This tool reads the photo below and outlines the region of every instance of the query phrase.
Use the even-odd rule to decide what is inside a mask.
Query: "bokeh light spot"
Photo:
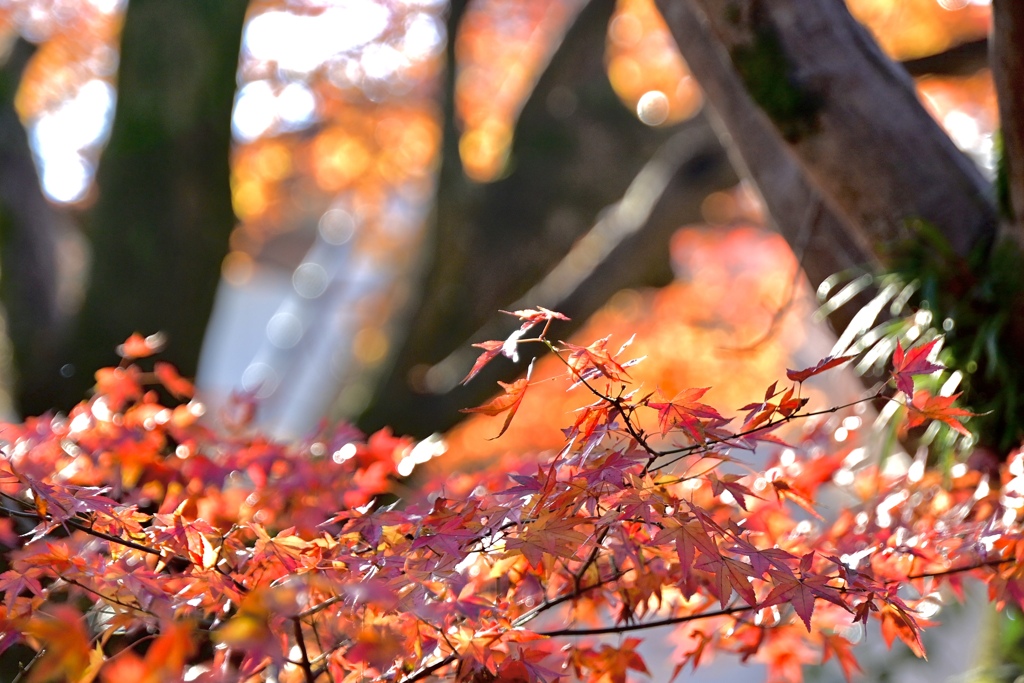
[[[301,340],[303,333],[303,326],[297,316],[289,312],[278,312],[267,322],[266,333],[269,341],[275,346],[283,349],[292,348]]]
[[[293,287],[300,296],[309,299],[317,298],[325,292],[329,281],[327,271],[318,263],[308,262],[300,265],[294,272],[292,278]]]
[[[663,124],[668,119],[670,107],[668,97],[661,91],[654,90],[646,93],[639,100],[637,106],[637,114],[641,121],[649,126],[657,126]]]
[[[355,231],[355,221],[349,212],[339,209],[331,209],[323,214],[318,225],[318,231],[322,239],[330,245],[342,245],[351,239]]]

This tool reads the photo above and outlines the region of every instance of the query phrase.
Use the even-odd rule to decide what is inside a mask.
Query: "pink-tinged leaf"
[[[811,589],[801,581],[796,579],[791,579],[787,577],[779,583],[759,606],[763,608],[787,603],[793,606],[794,610],[803,622],[808,631],[811,632],[811,619],[813,615],[815,596]]]
[[[905,352],[898,340],[893,357],[893,371],[892,376],[895,380],[898,389],[908,396],[913,396],[914,390],[913,375],[924,374],[930,374],[945,367],[931,362],[926,358],[941,338],[937,338],[926,344]]]
[[[747,487],[737,483],[738,475],[724,475],[720,478],[712,471],[708,476],[714,495],[719,496],[724,492],[727,491],[732,495],[738,505],[744,510],[748,510],[745,500],[746,495],[756,498],[760,498]]]
[[[473,366],[461,383],[466,384],[475,376],[494,358],[501,353],[503,346],[503,342],[494,340],[490,340],[481,343],[473,344],[473,347],[484,349],[484,351],[476,360]]]
[[[625,370],[612,356],[606,347],[609,338],[605,337],[586,347],[576,345],[566,342],[562,342],[563,346],[571,351],[566,361],[576,380],[582,379],[589,371],[594,370],[615,382],[629,376]]]
[[[557,319],[569,322],[570,318],[559,312],[550,310],[539,305],[536,309],[527,309],[512,311],[500,311],[500,312],[517,317],[531,326],[541,322],[545,322]]]
[[[734,589],[748,605],[756,605],[756,597],[753,586],[747,578],[755,576],[752,567],[747,563],[724,556],[717,569],[716,576],[719,592],[719,596],[722,607],[725,608]]]
[[[940,421],[964,436],[970,436],[970,433],[957,418],[963,418],[976,416],[976,414],[964,409],[953,406],[960,393],[948,397],[938,396],[933,396],[926,390],[915,391],[912,402],[908,404],[909,413],[906,428],[909,429],[921,425],[930,420]]]
[[[809,378],[837,366],[845,363],[856,357],[855,355],[846,355],[848,356],[835,357],[829,356],[818,362],[815,366],[798,371],[791,370],[787,369],[787,376],[791,381],[800,382],[804,382]]]

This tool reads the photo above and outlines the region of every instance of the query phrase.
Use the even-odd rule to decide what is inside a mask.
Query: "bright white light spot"
[[[515,363],[519,363],[518,346],[518,341],[525,335],[528,330],[520,328],[512,333],[504,342],[502,348],[501,353]]]
[[[94,78],[82,85],[74,96],[65,102],[56,110],[42,115],[30,124],[29,138],[39,166],[43,190],[53,200],[59,202],[72,202],[80,200],[85,194],[93,176],[93,166],[82,153],[103,143],[109,133],[117,93],[110,84]]]
[[[403,54],[390,45],[382,44],[375,44],[367,47],[361,60],[362,69],[367,78],[377,81],[385,81],[391,79],[408,65],[408,60]]]
[[[92,166],[76,153],[68,155],[52,156],[40,158],[42,168],[40,180],[42,188],[47,197],[56,202],[65,203],[71,203],[81,200],[85,195],[92,177],[93,171]]]
[[[314,120],[317,102],[313,91],[304,84],[300,83],[289,83],[282,91],[278,98],[278,114],[291,130],[306,127]]]
[[[650,126],[658,126],[665,122],[668,118],[670,106],[667,96],[661,91],[654,90],[646,93],[639,99],[637,106],[637,115],[642,122]]]
[[[32,145],[37,154],[44,159],[52,155],[82,150],[103,141],[108,134],[117,94],[112,86],[104,81],[94,79],[84,83],[74,97],[66,101],[55,111],[43,115],[35,121],[31,131]]]
[[[301,339],[303,334],[303,326],[297,316],[289,312],[281,312],[274,315],[268,322],[266,328],[266,333],[269,340],[276,347],[285,349],[294,347]]]
[[[346,211],[339,209],[333,209],[326,212],[319,221],[318,230],[322,239],[329,244],[338,246],[345,243],[353,236],[355,229],[355,222],[352,216]]]
[[[444,27],[437,18],[425,13],[416,13],[408,21],[402,43],[402,52],[407,55],[410,59],[419,61],[430,57],[437,53],[443,46],[445,42],[445,31]]]
[[[925,462],[922,460],[915,460],[908,469],[907,476],[908,480],[912,482],[917,482],[922,479],[925,471]]]
[[[795,463],[796,455],[795,451],[791,449],[787,448],[782,451],[780,455],[780,465],[783,467],[787,467]]]
[[[119,13],[127,3],[127,0],[86,0],[101,13],[106,14],[110,14]]]
[[[844,459],[844,465],[847,467],[853,467],[867,458],[867,450],[861,446],[850,451]]]
[[[341,3],[319,14],[299,15],[284,11],[265,12],[250,19],[243,33],[243,48],[255,59],[275,63],[283,71],[299,75],[308,75],[337,54],[351,51],[378,38],[388,26],[390,15],[388,8],[379,3],[353,0],[353,2]]]
[[[839,486],[850,486],[855,480],[855,476],[851,469],[843,468],[838,470],[837,470],[833,476],[834,483]]]
[[[85,412],[82,412],[77,415],[71,422],[69,426],[69,431],[72,435],[86,430],[92,427],[92,420],[89,414]]]
[[[955,392],[963,378],[963,374],[958,370],[956,370],[951,375],[944,383],[940,389],[939,395],[945,397],[951,396]]]
[[[943,124],[950,136],[961,149],[970,151],[978,148],[981,138],[981,132],[977,120],[961,110],[953,110],[944,117]]]
[[[275,114],[276,104],[273,89],[269,82],[261,80],[248,83],[237,92],[232,117],[232,128],[234,136],[241,141],[251,141],[258,138],[271,129],[275,122]]]
[[[974,500],[981,500],[987,496],[990,491],[990,487],[987,475],[980,480],[980,481],[973,495]]]
[[[328,275],[323,266],[318,263],[308,262],[300,265],[294,272],[292,278],[292,284],[297,293],[304,298],[313,299],[323,294],[329,283]]]
[[[843,442],[849,437],[849,431],[845,427],[841,427],[836,429],[834,433],[834,440],[837,442]]]
[[[843,427],[850,431],[853,431],[860,428],[862,424],[862,419],[857,416],[850,416],[843,419],[842,424]]]
[[[357,446],[353,443],[348,443],[343,446],[332,454],[333,461],[338,464],[341,464],[355,456],[357,452]]]
[[[1015,478],[1024,475],[1024,454],[1020,453],[1013,456],[1009,464],[1008,470]],[[961,463],[953,467],[957,467],[959,466],[963,468],[963,473],[966,473],[966,465]],[[962,474],[955,476],[963,476]]]

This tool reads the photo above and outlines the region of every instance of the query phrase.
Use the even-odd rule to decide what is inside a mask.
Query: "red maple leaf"
[[[809,378],[827,370],[847,362],[857,356],[848,354],[847,356],[835,357],[829,356],[818,362],[815,366],[798,371],[791,370],[787,369],[787,376],[791,381],[800,382],[804,382]]]
[[[663,436],[674,427],[678,426],[683,428],[695,442],[704,442],[703,427],[700,419],[724,419],[714,408],[698,401],[709,389],[710,388],[691,388],[677,394],[671,401],[663,403],[657,402],[648,403],[649,407],[659,411],[659,423]]]
[[[963,435],[970,437],[970,433],[957,418],[976,416],[976,414],[969,411],[952,405],[961,394],[959,393],[947,397],[931,395],[927,390],[922,389],[915,392],[912,401],[908,405],[909,412],[906,429],[918,426],[930,420],[938,420]]]
[[[930,342],[905,353],[899,341],[893,356],[893,371],[892,376],[896,382],[897,388],[910,397],[914,392],[913,375],[922,374],[930,374],[945,367],[931,362],[926,358],[941,338],[936,338]]]

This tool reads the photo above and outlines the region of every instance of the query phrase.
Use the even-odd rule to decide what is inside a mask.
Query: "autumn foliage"
[[[418,681],[433,677],[462,681],[626,681],[627,673],[648,671],[638,647],[647,628],[674,624],[676,673],[722,651],[765,662],[772,680],[801,680],[801,666],[834,657],[848,676],[855,672],[854,637],[874,619],[889,645],[898,640],[923,657],[921,608],[970,577],[986,582],[994,602],[1024,604],[1024,538],[1017,511],[1024,506],[1024,457],[1013,455],[997,481],[968,468],[884,470],[869,458],[823,448],[819,418],[870,403],[895,405],[905,435],[934,420],[960,432],[970,412],[916,384],[915,377],[942,369],[933,359],[940,340],[898,346],[888,374],[874,392],[846,406],[810,406],[802,383],[851,359],[827,358],[811,368],[793,370],[733,416],[704,402],[705,387],[663,396],[656,388],[632,385],[629,346],[604,337],[587,345],[553,341],[560,314],[542,308],[513,312],[522,325],[506,341],[488,341],[471,375],[499,355],[527,357],[527,348],[548,349],[563,360],[561,376],[518,379],[476,411],[504,419],[503,433],[536,382],[561,382],[581,400],[562,449],[552,457],[521,457],[515,470],[456,474],[415,487],[405,474],[424,458],[423,445],[382,432],[366,438],[349,427],[335,425],[300,443],[274,444],[248,428],[253,405],[240,398],[233,411],[207,423],[190,384],[165,362],[146,367],[162,339],[135,335],[121,347],[122,364],[97,372],[96,394],[69,413],[4,426],[0,475],[0,542],[4,543],[0,646],[28,680],[143,680]],[[826,522],[814,500],[834,480],[851,502]],[[771,454],[765,471],[749,465],[753,452]]]

